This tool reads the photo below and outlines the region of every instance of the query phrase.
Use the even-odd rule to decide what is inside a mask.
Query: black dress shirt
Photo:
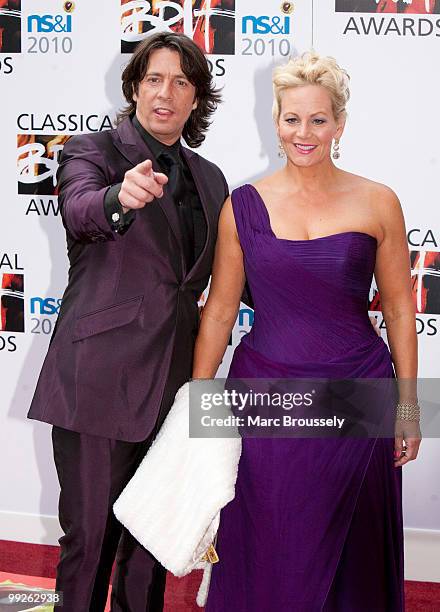
[[[165,173],[166,169],[160,162],[160,153],[167,152],[174,157],[178,156],[182,164],[184,185],[184,191],[181,200],[182,207],[179,211],[179,217],[186,216],[181,223],[182,239],[190,244],[190,256],[187,262],[187,271],[191,268],[203,249],[207,235],[207,225],[204,213],[194,179],[189,168],[182,150],[180,139],[170,146],[160,142],[144,129],[134,114],[132,118],[132,123],[137,130]],[[116,184],[109,188],[104,200],[105,213],[108,221],[113,229],[120,233],[124,233],[134,219],[135,211],[128,211],[125,215],[118,199],[121,184]],[[175,202],[175,206],[179,206],[179,202]]]

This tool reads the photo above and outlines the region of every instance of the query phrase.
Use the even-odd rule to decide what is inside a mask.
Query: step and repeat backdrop
[[[217,85],[223,88],[224,99],[200,153],[218,163],[232,187],[255,180],[281,165],[271,114],[272,97],[271,74],[274,65],[310,48],[335,57],[351,76],[351,98],[347,125],[341,144],[340,167],[390,185],[400,197],[405,214],[412,267],[412,281],[420,351],[420,377],[440,376],[440,223],[438,185],[440,171],[438,110],[440,99],[437,62],[440,56],[440,0],[327,0],[284,2],[277,0],[107,0],[64,2],[60,0],[0,0],[0,134],[1,199],[0,248],[1,315],[0,322],[1,399],[0,456],[1,501],[0,506],[0,538],[55,542],[58,487],[51,454],[50,426],[26,420],[26,413],[55,322],[68,273],[65,237],[58,206],[56,172],[63,146],[71,135],[109,129],[122,102],[120,75],[138,41],[158,30],[185,31],[207,54]],[[440,484],[436,473],[440,455],[438,440],[426,439],[419,460],[404,468],[406,527],[440,530]],[[226,373],[234,346],[253,323],[253,312],[242,306],[220,374]],[[370,307],[386,338],[378,291],[373,282]]]

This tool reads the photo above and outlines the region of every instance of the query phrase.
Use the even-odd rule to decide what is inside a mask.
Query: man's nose
[[[164,79],[161,85],[161,87],[159,91],[159,97],[163,98],[164,99],[168,99],[168,100],[172,98],[172,84],[170,80]]]

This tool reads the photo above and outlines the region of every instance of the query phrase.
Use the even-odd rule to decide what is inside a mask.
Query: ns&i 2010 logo
[[[31,33],[35,32],[40,33],[72,33],[72,13],[75,8],[75,2],[64,2],[63,7],[64,14],[33,14],[28,16],[27,21],[27,31]]]
[[[267,15],[247,15],[242,18],[242,34],[272,35],[277,36],[281,35],[288,36],[291,34],[291,16],[294,10],[294,6],[293,2],[283,2],[280,7],[281,11],[281,15],[275,15],[271,16]]]
[[[32,14],[27,17],[26,30],[29,35],[26,39],[22,40],[22,11],[21,0],[0,0],[0,54],[14,54],[21,53],[25,42],[27,44],[25,49],[26,53],[56,53],[70,53],[72,49],[72,39],[70,35],[73,28],[73,18],[72,14],[75,8],[75,2],[67,1],[58,5],[61,11],[53,14]],[[14,70],[13,56],[0,57],[0,73],[9,74]],[[49,33],[53,37],[47,37]]]

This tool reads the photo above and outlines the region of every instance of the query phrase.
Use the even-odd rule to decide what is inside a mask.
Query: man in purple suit
[[[115,130],[73,137],[65,146],[59,169],[59,200],[67,238],[70,263],[69,280],[54,333],[28,416],[52,424],[54,456],[61,489],[59,508],[60,523],[65,534],[60,540],[61,550],[56,587],[63,592],[65,612],[104,611],[113,561],[117,560],[112,592],[112,610],[126,612],[162,611],[166,570],[118,523],[112,512],[112,505],[140,463],[171,406],[176,391],[191,375],[193,347],[199,320],[197,300],[209,280],[215,244],[219,211],[229,191],[220,168],[180,144],[181,135],[192,148],[200,145],[220,97],[213,85],[206,57],[186,35],[159,32],[140,44],[123,74],[123,91],[128,104]]]

